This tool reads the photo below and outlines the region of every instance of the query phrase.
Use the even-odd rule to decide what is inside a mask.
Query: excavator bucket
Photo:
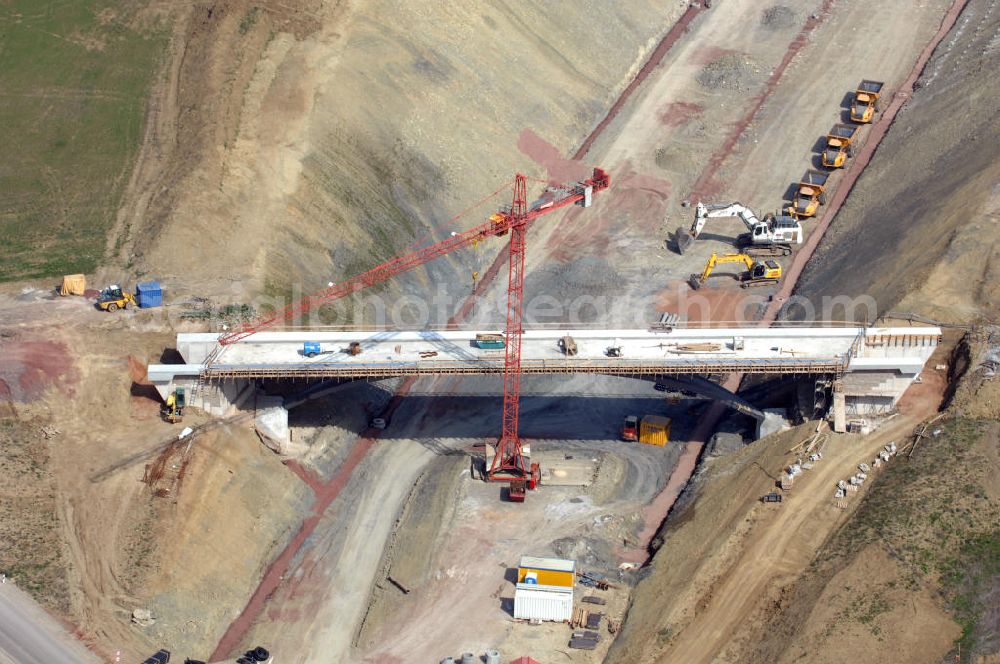
[[[702,286],[701,274],[692,274],[689,278],[688,282],[692,290],[697,290]]]
[[[695,238],[688,230],[683,227],[679,227],[675,233],[675,243],[679,254],[683,255],[694,242]]]

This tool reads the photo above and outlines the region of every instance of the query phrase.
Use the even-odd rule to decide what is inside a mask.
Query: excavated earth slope
[[[156,96],[152,117],[154,150],[147,150],[131,191],[133,203],[121,224],[128,229],[128,253],[138,269],[162,276],[173,291],[247,299],[263,288],[270,296],[290,296],[297,285],[307,293],[380,263],[416,243],[445,237],[455,227],[469,227],[509,200],[507,192],[453,226],[447,220],[508,181],[529,162],[518,150],[518,136],[527,128],[569,153],[601,118],[684,7],[644,0],[617,3],[611,13],[603,2],[577,2],[570,11],[557,4],[401,3],[384,0],[357,4],[308,2],[292,10],[280,4],[231,1],[194,6],[175,33],[173,58],[166,71],[168,92]],[[411,292],[431,292],[443,283],[463,295],[478,264],[469,253],[437,261],[408,280]],[[501,247],[480,247],[487,264]]]
[[[896,308],[953,319],[974,319],[994,315],[999,303],[995,285],[1000,283],[997,218],[1000,195],[995,185],[1000,175],[1000,162],[996,158],[996,145],[1000,130],[1000,101],[996,93],[995,73],[1000,65],[1000,11],[995,0],[972,0],[925,68],[912,94],[863,175],[833,223],[799,281],[796,293],[820,305],[823,296],[873,296],[881,312]]]

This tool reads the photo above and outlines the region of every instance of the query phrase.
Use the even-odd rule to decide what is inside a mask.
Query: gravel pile
[[[775,5],[765,9],[762,13],[760,22],[763,27],[774,30],[786,29],[795,25],[795,19],[796,15],[795,11],[788,7],[783,5]]]
[[[720,89],[736,91],[748,91],[763,79],[763,70],[759,65],[746,55],[737,53],[730,53],[704,66],[697,79],[702,86],[709,89]]]

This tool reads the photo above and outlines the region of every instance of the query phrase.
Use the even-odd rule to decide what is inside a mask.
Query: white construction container
[[[573,607],[573,593],[571,588],[568,592],[559,590],[530,589],[522,587],[527,584],[518,584],[514,598],[514,619],[550,621],[568,621],[572,619]]]

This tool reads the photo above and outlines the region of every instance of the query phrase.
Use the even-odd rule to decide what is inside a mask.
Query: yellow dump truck
[[[647,415],[642,418],[639,428],[639,442],[646,444],[658,446],[664,446],[669,440],[671,424],[670,418],[652,415]]]
[[[878,103],[884,84],[883,82],[870,80],[862,80],[855,92],[854,100],[851,106],[850,115],[850,119],[854,122],[865,124],[872,122],[874,116],[878,111]]]
[[[853,156],[853,150],[852,145],[860,129],[858,125],[835,124],[827,135],[827,145],[822,154],[822,163],[825,168],[840,168],[844,166],[847,158]]]
[[[814,217],[820,205],[825,205],[826,201],[825,190],[830,173],[809,169],[798,183],[797,192],[792,205],[788,209],[788,214],[796,219]]]

